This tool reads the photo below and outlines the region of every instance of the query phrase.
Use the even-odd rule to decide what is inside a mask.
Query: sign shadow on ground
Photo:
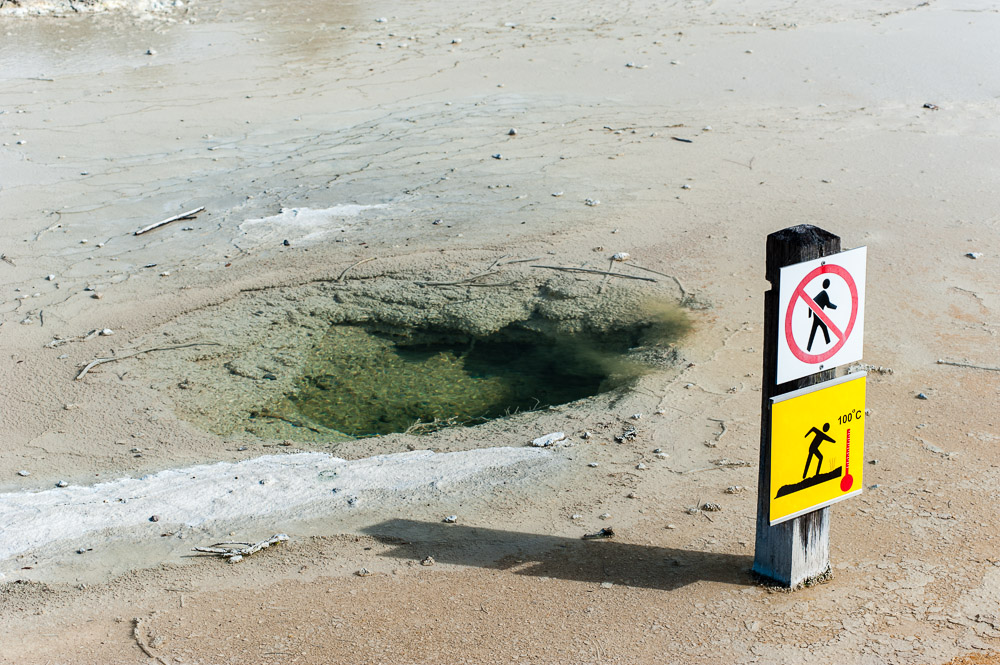
[[[751,555],[694,551],[677,548],[624,543],[609,539],[589,540],[402,519],[393,519],[362,529],[365,533],[392,547],[380,556],[419,561],[430,555],[439,563],[510,571],[517,574],[593,583],[609,582],[623,586],[671,590],[701,581],[717,582],[738,585],[752,585],[749,571],[752,563]]]

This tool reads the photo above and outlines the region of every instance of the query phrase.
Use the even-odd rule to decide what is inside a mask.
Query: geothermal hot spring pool
[[[624,335],[603,338],[580,334],[544,335],[506,329],[483,339],[459,334],[425,333],[400,335],[353,325],[333,326],[315,346],[279,413],[258,411],[256,415],[316,424],[355,437],[402,432],[432,431],[450,425],[468,425],[511,414],[570,402],[615,388],[640,372],[640,365],[624,359],[629,345]]]

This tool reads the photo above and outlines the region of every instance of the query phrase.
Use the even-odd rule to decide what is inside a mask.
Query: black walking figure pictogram
[[[821,469],[823,456],[819,451],[819,447],[825,440],[835,444],[834,439],[826,434],[830,428],[829,423],[824,423],[822,431],[815,427],[811,428],[805,435],[806,436],[815,433],[815,436],[810,444],[806,464],[801,478],[805,479],[807,475],[809,467],[814,456],[817,458],[817,465],[815,475],[819,475]]]
[[[820,445],[825,442],[836,443],[835,439],[826,434],[830,429],[830,423],[823,423],[822,430],[813,426],[804,436],[815,435],[810,443],[805,467],[801,481],[780,486],[774,498],[780,498],[827,482],[843,475],[843,466],[821,473],[823,456],[819,451]],[[813,457],[817,458],[816,470],[812,476],[806,477]]]
[[[812,308],[808,308],[808,316],[814,319],[807,346],[807,352],[812,350],[811,349],[817,330],[821,329],[826,343],[830,344],[831,341],[827,325],[821,320],[819,316],[814,315]],[[822,284],[823,289],[818,293],[814,299],[815,304],[819,306],[821,310],[825,310],[826,308],[837,309],[837,305],[831,302],[828,292],[826,290],[831,284],[829,279],[825,279]]]

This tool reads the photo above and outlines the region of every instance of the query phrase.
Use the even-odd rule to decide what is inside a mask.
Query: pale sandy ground
[[[258,299],[282,313],[363,257],[343,292],[477,275],[503,255],[601,269],[612,252],[629,251],[635,263],[673,275],[701,302],[675,368],[658,368],[629,391],[478,428],[360,442],[338,455],[355,458],[417,446],[443,451],[521,444],[545,432],[594,430],[596,437],[553,453],[558,462],[545,481],[522,474],[501,488],[476,485],[416,502],[388,502],[322,516],[273,516],[184,527],[165,518],[140,532],[98,534],[6,561],[0,596],[0,660],[12,663],[910,663],[981,662],[1000,647],[1000,557],[996,545],[1000,372],[936,364],[942,358],[1000,367],[997,168],[1000,23],[996,4],[979,2],[799,3],[501,2],[482,9],[441,2],[229,6],[208,0],[153,16],[0,17],[0,230],[2,318],[0,491],[49,490],[60,478],[80,485],[204,462],[247,459],[278,448],[216,437],[178,417],[180,369],[198,355],[168,352],[107,365],[76,383],[77,363],[163,344],[226,339],[227,322],[244,335]],[[869,251],[865,362],[894,370],[870,378],[865,494],[832,508],[832,582],[786,595],[751,582],[758,431],[764,237],[801,221],[814,223]],[[323,209],[341,205],[379,206],[339,220],[336,234],[309,238],[310,229],[269,233],[243,222],[293,208]],[[185,556],[192,545],[264,537],[287,531],[293,540],[234,566]],[[557,278],[549,286],[563,294],[597,293],[601,277]],[[136,238],[132,230],[203,204],[203,215]],[[503,273],[528,291],[554,277],[516,263]],[[677,298],[672,279],[607,291]],[[633,413],[644,413],[637,442],[620,446],[611,440]],[[116,334],[48,349],[45,343],[103,328]],[[450,287],[453,299],[505,298],[470,287]],[[613,542],[580,541],[580,535],[612,524]],[[706,500],[722,504],[720,513],[687,512]],[[754,466],[715,467],[722,457]]]

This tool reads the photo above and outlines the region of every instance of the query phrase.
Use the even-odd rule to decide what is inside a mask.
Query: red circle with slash
[[[857,286],[853,278],[844,267],[834,264],[827,264],[818,267],[806,275],[793,292],[786,311],[784,330],[789,349],[796,358],[805,363],[814,364],[820,363],[832,357],[845,345],[855,325],[858,313],[859,297]],[[835,274],[845,281],[850,291],[851,299],[851,312],[848,324],[843,331],[839,329],[825,312],[804,290],[806,285],[822,274]],[[799,347],[792,333],[792,316],[797,303],[800,298],[839,340],[831,348],[820,354],[810,354]]]

